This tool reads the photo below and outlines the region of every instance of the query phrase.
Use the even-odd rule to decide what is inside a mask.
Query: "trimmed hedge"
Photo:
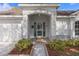
[[[72,39],[62,40],[57,39],[53,40],[49,42],[48,43],[49,48],[52,49],[62,51],[67,47],[70,47],[79,46],[79,40],[77,39]]]
[[[15,45],[18,51],[22,51],[24,49],[28,49],[30,45],[31,46],[32,45],[32,41],[30,39],[26,39],[24,38],[20,40],[19,40],[17,44]]]
[[[48,45],[50,49],[59,50],[61,51],[64,50],[65,46],[65,43],[61,40],[56,40],[58,39],[51,41],[48,43]]]
[[[66,46],[69,47],[79,46],[79,40],[77,39],[68,39],[70,40],[66,40],[64,41]]]

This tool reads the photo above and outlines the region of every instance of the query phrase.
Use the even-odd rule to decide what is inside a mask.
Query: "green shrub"
[[[75,41],[75,46],[79,46],[79,39],[78,39],[76,40]]]
[[[50,41],[48,44],[50,49],[52,49],[62,51],[65,49],[65,45],[64,41],[60,40],[52,40],[54,41]]]
[[[66,48],[64,47],[70,47],[79,46],[79,39],[72,39],[62,40],[57,39],[50,41],[48,44],[49,48],[52,49],[62,51]]]
[[[79,46],[79,40],[73,39],[68,39],[70,40],[65,40],[65,43],[67,47],[70,47]]]
[[[15,45],[18,50],[18,51],[22,51],[24,49],[28,49],[28,47],[32,44],[31,40],[23,38],[24,39],[19,40],[17,44]]]
[[[66,46],[69,47],[75,46],[75,40],[71,39],[66,40],[64,41]]]

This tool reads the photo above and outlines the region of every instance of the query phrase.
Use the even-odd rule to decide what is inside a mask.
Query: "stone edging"
[[[46,52],[45,52],[47,55],[48,57],[48,53],[47,48],[45,44],[43,44]]]
[[[33,44],[30,54],[30,56],[32,56],[34,44]]]

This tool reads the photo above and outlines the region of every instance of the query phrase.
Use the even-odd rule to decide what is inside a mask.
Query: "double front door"
[[[44,22],[34,22],[34,37],[36,37],[40,36],[45,37],[46,35],[46,23]]]

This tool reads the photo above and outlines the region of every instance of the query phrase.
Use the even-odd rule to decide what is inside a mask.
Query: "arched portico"
[[[49,37],[49,33],[50,23],[49,25],[50,21],[50,16],[46,14],[39,13],[35,14],[31,14],[27,17],[29,18],[28,27],[29,31],[28,29],[29,34],[28,32],[29,38],[35,38],[39,36],[43,37],[44,38],[48,38]]]
[[[42,36],[50,39],[54,39],[56,35],[55,32],[56,34],[56,23],[55,10],[54,12],[43,10],[26,10],[28,11],[23,11],[23,19],[22,23],[23,33],[23,37],[28,38],[35,38],[37,36]],[[40,27],[41,27],[40,29],[36,29]],[[32,28],[35,27],[36,26],[36,28]],[[36,25],[35,26],[35,24],[36,24]]]

